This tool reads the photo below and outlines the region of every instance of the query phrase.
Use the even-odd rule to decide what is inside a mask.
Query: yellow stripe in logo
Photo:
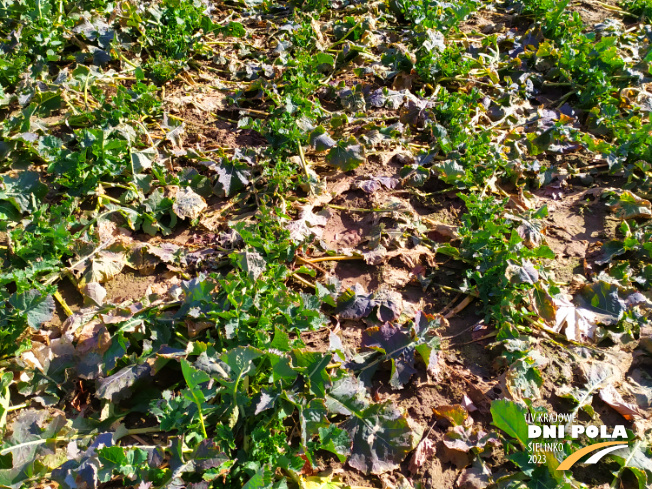
[[[601,448],[618,444],[623,444],[623,441],[614,441],[610,442],[604,442],[591,445],[583,448],[578,451],[573,453],[560,463],[556,470],[567,470],[571,468],[577,461],[585,455],[589,453],[593,452]]]

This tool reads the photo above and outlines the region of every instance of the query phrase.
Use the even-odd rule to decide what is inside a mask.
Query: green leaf
[[[189,389],[193,390],[197,388],[200,384],[210,381],[210,377],[207,373],[202,370],[199,370],[193,367],[186,359],[182,359],[181,362],[182,373],[187,385]]]
[[[37,172],[29,171],[22,171],[15,176],[7,175],[0,175],[0,181],[4,184],[0,188],[0,200],[5,200],[12,203],[16,209],[23,213],[35,210],[35,200],[40,200],[47,194],[48,188],[45,184],[41,183]]]
[[[15,294],[10,297],[8,302],[23,315],[26,317],[28,325],[32,328],[36,329],[44,323],[52,319],[56,307],[54,302],[54,298],[50,295],[44,295],[40,292],[34,289],[20,294]]]
[[[326,158],[326,162],[344,171],[349,171],[356,168],[365,161],[364,150],[354,137],[350,137],[349,139],[339,141],[335,146],[331,148]]]
[[[13,382],[13,373],[9,372],[4,372],[0,377],[0,432],[4,433],[6,425],[8,409],[11,403],[9,387]]]
[[[312,352],[296,349],[292,351],[293,359],[297,366],[296,370],[302,373],[311,391],[320,398],[324,398],[326,388],[330,383],[330,378],[326,369],[332,358],[332,353],[322,354],[316,352]]]
[[[133,167],[134,174],[138,174],[143,172],[143,171],[151,168],[153,159],[157,156],[157,151],[153,148],[149,148],[139,152],[131,152],[131,159]]]
[[[333,424],[332,424],[327,427],[318,429],[320,442],[319,448],[335,454],[341,463],[345,462],[351,451],[351,438],[346,430],[340,428]]]
[[[516,402],[502,399],[493,401],[490,409],[494,425],[519,442],[522,448],[526,448],[528,441],[528,425],[526,419],[527,408],[523,405]]]
[[[619,196],[617,201],[610,206],[612,211],[616,212],[619,217],[625,220],[639,218],[648,218],[652,217],[652,204],[647,200],[639,197],[633,193],[625,189]]]

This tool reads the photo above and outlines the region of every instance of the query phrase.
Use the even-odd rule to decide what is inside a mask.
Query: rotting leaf
[[[413,475],[417,473],[425,463],[435,452],[435,446],[433,442],[428,438],[423,438],[418,445],[411,458],[409,464],[408,469]]]
[[[330,216],[330,211],[325,209],[315,214],[312,210],[314,206],[307,205],[302,208],[298,219],[290,222],[285,226],[290,232],[290,236],[294,241],[301,242],[311,235],[321,238],[323,232],[323,228],[327,223]]]
[[[571,302],[567,296],[559,296],[552,299],[555,309],[555,331],[560,332],[565,325],[564,333],[568,339],[576,341],[581,341],[585,338],[593,338],[597,324],[596,321],[596,315],[591,311],[577,306]]]
[[[601,400],[607,404],[623,416],[626,420],[631,421],[636,418],[646,417],[645,416],[638,407],[633,404],[625,402],[622,397],[617,391],[612,383],[600,389],[599,394]]]

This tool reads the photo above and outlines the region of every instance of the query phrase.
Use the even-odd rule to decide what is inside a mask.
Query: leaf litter
[[[1,484],[10,488],[56,483],[61,487],[305,487],[576,487],[650,485],[650,236],[649,25],[651,10],[637,0],[591,6],[596,18],[566,1],[446,2],[241,2],[230,6],[166,0],[152,3],[32,2],[5,4],[0,79],[0,259],[0,347],[4,359],[0,378]],[[582,424],[626,424],[631,454],[609,456],[592,471],[555,472],[560,460],[587,440],[569,442],[561,453],[545,452],[545,464],[529,463],[527,413],[576,412]],[[123,289],[138,276],[150,280],[136,294]]]

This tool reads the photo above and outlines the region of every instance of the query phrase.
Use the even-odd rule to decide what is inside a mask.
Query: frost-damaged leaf
[[[513,398],[518,400],[527,399],[537,399],[541,396],[539,388],[543,385],[543,379],[538,367],[545,361],[545,359],[536,357],[534,352],[530,352],[530,354],[513,362],[510,366],[505,375],[505,380],[507,389]]]
[[[259,253],[246,251],[235,255],[238,259],[238,264],[242,270],[248,274],[251,278],[256,279],[263,273],[266,267],[266,261]]]
[[[431,120],[431,114],[429,110],[433,103],[425,100],[414,100],[410,99],[400,110],[400,122],[414,127],[422,128],[427,121]]]
[[[404,184],[412,185],[418,187],[423,186],[430,177],[430,170],[416,163],[412,164],[406,165],[400,170],[399,174],[401,177]]]
[[[390,360],[392,364],[390,384],[395,389],[401,389],[417,371],[414,367],[415,359],[415,346],[410,337],[398,327],[386,323],[379,327],[372,327],[365,330],[363,334],[362,346],[373,349],[382,354],[382,361]],[[361,377],[367,380],[371,378],[380,364],[381,359],[376,359],[361,368]]]
[[[14,294],[10,297],[8,302],[23,315],[26,317],[28,325],[32,328],[36,329],[42,324],[52,319],[55,309],[54,298],[50,295],[44,295],[37,290],[33,289],[23,293]]]
[[[652,217],[652,204],[647,200],[637,196],[628,190],[624,190],[618,197],[618,200],[610,206],[611,210],[617,213],[618,216],[623,219],[648,218]]]
[[[425,463],[435,452],[435,445],[431,440],[427,438],[423,438],[417,447],[412,456],[409,463],[408,469],[413,475],[416,474]]]
[[[616,452],[609,457],[613,459],[620,465],[620,469],[617,474],[620,479],[625,469],[633,473],[637,480],[639,488],[649,488],[648,481],[652,480],[652,447],[643,440],[637,440],[626,456],[622,457]]]
[[[366,396],[366,391],[362,385],[356,378],[346,377],[335,383],[326,395],[326,406],[331,413],[351,416],[339,426],[349,432],[352,439],[351,455],[348,462],[353,467],[367,474],[371,473],[378,474],[392,470],[398,467],[405,457],[416,446],[416,441],[406,419],[390,402],[381,404],[370,404]]]
[[[368,295],[360,284],[356,283],[352,287],[343,292],[337,299],[338,311],[340,319],[348,319],[357,320],[368,316],[372,311],[375,305],[372,293]]]
[[[613,384],[610,384],[600,389],[599,393],[601,400],[610,406],[620,414],[627,420],[630,421],[637,417],[645,417],[644,413],[635,405],[625,402],[620,394],[616,390]]]
[[[397,320],[403,311],[403,302],[402,295],[399,293],[390,289],[383,288],[375,294],[374,301],[378,308],[376,315],[379,321],[388,322]]]
[[[520,265],[508,259],[508,265],[505,272],[506,277],[510,280],[511,283],[520,284],[524,283],[529,284],[534,284],[539,280],[539,276],[538,272],[530,260],[525,260],[522,265]]]
[[[591,416],[595,415],[592,406],[593,395],[598,389],[607,384],[607,381],[613,377],[615,372],[615,368],[603,362],[592,362],[588,366],[584,363],[579,364],[584,378],[583,387],[572,387],[567,385],[559,388],[557,394],[560,397],[571,399],[577,404],[576,410],[583,409]]]
[[[594,283],[584,285],[576,296],[575,301],[578,305],[594,313],[598,323],[609,325],[617,324],[619,322],[627,308],[624,300],[619,297],[619,289],[616,285],[601,281]]]
[[[355,412],[350,419],[342,423],[341,427],[350,433],[353,441],[351,453],[348,462],[350,466],[367,474],[379,474],[396,469],[410,451],[414,450],[414,437],[406,418],[393,406],[391,401],[383,404],[373,404],[360,411]]]
[[[3,184],[0,188],[0,201],[5,200],[13,204],[16,209],[22,213],[34,210],[33,207],[33,195],[37,200],[42,198],[47,194],[48,186],[40,182],[38,173],[30,171],[23,171],[14,176],[8,174],[0,175],[0,180]]]
[[[372,327],[365,330],[362,341],[362,346],[375,350],[379,355],[354,357],[353,361],[348,363],[348,367],[361,372],[360,377],[365,383],[369,382],[380,364],[385,361],[390,360],[392,365],[390,383],[393,389],[402,389],[416,371],[414,367],[415,361],[415,352],[419,353],[431,374],[436,375],[437,371],[439,341],[439,337],[427,338],[428,334],[433,327],[439,324],[433,317],[418,312],[415,321],[409,329],[405,329],[386,323],[379,327]]]
[[[4,486],[23,487],[24,473],[29,473],[44,468],[53,469],[65,460],[65,449],[58,450],[53,454],[52,444],[46,444],[45,440],[50,439],[56,436],[66,434],[67,429],[65,416],[59,411],[27,409],[21,411],[13,421],[10,427],[11,436],[7,437],[2,445],[2,464],[0,464],[0,480]],[[36,464],[40,465],[40,469],[35,468]],[[8,460],[9,466],[5,465]]]
[[[144,363],[139,365],[132,365],[124,368],[112,375],[104,379],[99,380],[96,394],[99,398],[106,399],[116,403],[130,396],[132,388],[136,382],[145,378],[151,374],[151,368],[149,364]]]
[[[339,141],[335,146],[331,148],[326,158],[326,162],[344,171],[349,171],[356,168],[365,161],[363,146],[357,142],[356,138],[352,136],[346,140]]]
[[[213,165],[210,167],[217,172],[217,177],[212,191],[218,196],[229,197],[248,185],[251,172],[247,164],[239,161],[229,161],[225,159],[218,165]]]
[[[143,173],[143,170],[150,169],[152,165],[153,160],[157,157],[157,152],[155,148],[149,148],[139,152],[131,152],[131,159],[133,167],[135,174]]]
[[[378,177],[374,176],[367,180],[363,180],[356,183],[356,186],[365,192],[370,194],[380,190],[383,186],[389,189],[394,189],[399,183],[398,179],[390,177],[380,176]]]
[[[311,205],[307,205],[302,208],[298,219],[287,224],[286,227],[290,232],[290,236],[294,241],[301,242],[311,235],[315,235],[317,238],[321,238],[323,231],[322,227],[326,225],[331,215],[329,209],[324,209],[316,214],[312,212],[313,206]]]
[[[456,482],[459,489],[483,489],[490,486],[490,478],[492,474],[485,463],[475,461],[473,466],[465,468],[461,473]]]
[[[488,434],[479,427],[469,426],[455,426],[445,434],[443,443],[448,449],[457,451],[467,453],[473,449],[483,449],[487,443],[494,443],[498,440],[495,434]]]
[[[493,401],[490,409],[492,416],[494,426],[500,429],[519,442],[524,449],[529,442],[528,433],[528,424],[525,417],[527,412],[526,406],[516,402],[503,399]]]
[[[207,206],[207,205],[203,197],[194,192],[189,186],[178,190],[173,206],[173,210],[177,215],[178,217],[183,218],[196,219]]]
[[[104,303],[107,293],[106,289],[96,282],[87,283],[83,288],[81,292],[96,305],[100,306]]]
[[[96,282],[103,283],[110,281],[122,271],[126,263],[125,253],[117,251],[102,250],[92,257],[84,273],[78,283],[78,287],[83,287],[88,283]]]
[[[575,341],[581,341],[585,338],[593,338],[597,324],[596,321],[596,315],[591,311],[577,306],[571,302],[567,296],[554,297],[553,302],[555,309],[555,331],[560,332],[565,324],[566,326],[564,332],[568,339]]]
[[[326,129],[320,126],[310,133],[310,143],[314,148],[318,152],[326,151],[332,148],[336,145],[335,141],[331,138]]]

